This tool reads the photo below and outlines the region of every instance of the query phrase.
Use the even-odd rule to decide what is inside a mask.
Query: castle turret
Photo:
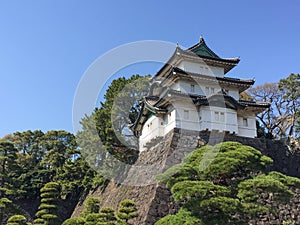
[[[152,85],[149,93],[140,103],[140,112],[135,122],[130,126],[136,136],[139,137],[140,147],[140,151],[143,151],[145,144],[155,137],[164,136],[170,131],[175,128],[197,131],[214,131],[225,132],[235,135],[245,137],[256,137],[256,114],[261,112],[270,107],[269,103],[241,100],[239,97],[241,92],[246,90],[256,82],[252,79],[241,79],[229,77],[226,74],[238,64],[240,60],[239,58],[221,58],[209,48],[201,36],[200,41],[193,46],[185,50],[181,49],[178,44],[173,54],[168,61],[157,73],[152,79]]]

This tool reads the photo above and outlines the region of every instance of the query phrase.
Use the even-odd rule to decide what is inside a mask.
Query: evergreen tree
[[[17,171],[18,171],[16,162],[17,156],[17,151],[14,147],[14,145],[10,142],[2,140],[0,140],[0,223],[2,222],[5,210],[5,209],[8,205],[12,203],[11,199],[16,195],[16,189],[15,185],[17,174],[16,176]]]
[[[104,101],[100,103],[100,107],[95,109],[93,114],[82,119],[81,124],[83,129],[76,135],[79,146],[83,155],[91,167],[95,169],[101,176],[97,176],[97,183],[104,186],[108,183],[106,179],[115,178],[116,182],[121,182],[124,177],[123,176],[131,165],[135,162],[138,156],[137,145],[137,138],[133,135],[132,131],[128,128],[128,124],[132,123],[135,119],[139,110],[139,107],[137,103],[148,91],[149,76],[144,77],[138,75],[134,75],[127,79],[123,77],[114,80],[108,88],[104,97]]]
[[[0,200],[0,223],[4,222],[3,221],[3,218],[5,214],[6,209],[12,202],[12,201],[5,197],[1,197]]]
[[[155,223],[155,225],[205,225],[202,220],[193,215],[191,212],[184,208],[181,208],[176,215],[168,215],[164,217]]]
[[[124,142],[134,145],[137,141],[130,130],[129,130],[127,125],[131,123],[129,116],[133,117],[132,112],[139,110],[137,106],[134,111],[132,108],[138,100],[147,94],[149,85],[149,76],[144,77],[139,75],[134,75],[127,79],[123,77],[114,80],[108,88],[104,96],[105,101],[100,103],[100,107],[95,109],[95,110],[91,116],[83,118],[81,122],[83,129],[83,131],[78,134],[79,143],[80,147],[84,148],[87,153],[90,148],[94,149],[94,144],[98,143],[100,139],[104,147],[102,148],[95,148],[94,153],[98,152],[97,162],[94,163],[102,165],[101,160],[105,160],[108,152],[120,161],[133,163],[136,157],[134,153],[127,152],[124,155],[125,148]]]
[[[121,201],[119,205],[117,217],[126,223],[123,224],[131,224],[127,221],[134,218],[138,216],[136,205],[134,201],[132,200],[126,199],[122,201]]]
[[[61,224],[63,225],[85,225],[85,219],[80,217],[78,218],[72,218],[68,219]]]
[[[67,159],[71,158],[78,153],[76,149],[77,147],[74,135],[68,132],[62,130],[58,131],[48,131],[43,137],[43,140],[41,146],[44,150],[45,154],[41,163],[42,167],[40,171],[42,177],[46,177],[48,178],[47,182],[56,180],[56,176],[61,172],[61,170]]]
[[[260,214],[272,210],[276,213],[277,209],[265,204],[263,196],[273,196],[272,201],[278,203],[287,203],[294,194],[292,188],[300,188],[300,179],[289,177],[277,172],[266,173],[267,166],[273,161],[268,157],[262,155],[260,151],[248,146],[233,142],[227,142],[212,146],[205,146],[192,152],[184,158],[183,163],[173,166],[157,178],[164,182],[170,188],[175,201],[182,206],[180,211],[176,215],[168,216],[160,220],[155,224],[200,224],[206,225],[225,224],[246,224],[251,218],[255,218]],[[183,223],[183,219],[186,215],[187,221]],[[203,169],[203,165],[209,165]]]
[[[95,225],[95,224],[97,225],[100,221],[99,217],[100,219],[100,214],[98,213],[91,213],[87,215],[85,219],[85,224],[83,225]]]
[[[31,225],[31,223],[27,223],[27,222],[26,218],[22,215],[13,215],[15,216],[11,216],[8,220],[6,224],[7,225]]]
[[[114,209],[110,207],[105,207],[100,209],[99,217],[99,221],[98,221],[97,225],[114,225],[116,224],[116,220],[115,213]]]
[[[43,132],[38,130],[34,131],[29,130],[24,132],[16,132],[9,138],[13,143],[15,147],[18,151],[18,155],[17,162],[20,168],[20,172],[18,178],[17,178],[19,182],[18,189],[19,194],[18,198],[26,198],[31,199],[38,198],[39,190],[45,183],[41,182],[42,181],[41,177],[38,177],[39,172],[38,167],[43,158],[45,153],[43,147],[42,149],[41,144],[44,134]]]
[[[59,224],[58,212],[58,208],[57,204],[60,197],[60,185],[57,183],[53,182],[49,182],[40,190],[41,194],[41,203],[36,214],[36,218],[34,222],[35,225],[55,225]]]
[[[293,137],[297,136],[297,130],[295,129],[297,122],[297,112],[300,107],[300,96],[299,92],[300,78],[300,74],[295,74],[291,73],[287,78],[282,79],[276,83],[266,83],[262,85],[249,89],[248,91],[255,100],[258,101],[271,102],[271,107],[257,115],[260,124],[264,129],[268,135],[264,135],[268,138],[280,138]]]
[[[100,208],[99,203],[100,205],[100,200],[97,198],[93,198],[91,197],[86,200],[84,209],[80,215],[80,216],[85,218],[88,214],[95,213],[99,213]]]
[[[287,78],[283,79],[280,80],[278,85],[280,90],[282,91],[284,95],[284,99],[288,102],[287,107],[289,115],[289,116],[285,119],[289,126],[289,131],[287,135],[291,137],[291,136],[295,136],[295,131],[296,131],[295,127],[297,122],[297,111],[299,110],[300,106],[300,89],[299,91],[300,83],[300,74],[295,74],[291,73]]]

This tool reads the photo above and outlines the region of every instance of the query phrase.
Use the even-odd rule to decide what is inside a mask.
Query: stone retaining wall
[[[240,137],[218,132],[200,132],[178,129],[174,129],[163,138],[158,138],[153,140],[147,144],[148,150],[141,152],[139,158],[134,166],[130,169],[126,180],[127,184],[117,185],[112,181],[104,191],[99,190],[89,195],[101,198],[101,206],[110,206],[116,209],[120,201],[127,198],[134,200],[137,204],[139,217],[130,222],[136,225],[152,225],[160,218],[166,215],[176,213],[178,207],[174,202],[169,190],[155,181],[156,174],[162,172],[171,166],[180,162],[184,156],[198,147],[208,144],[213,145],[223,141],[234,141],[254,147],[273,159],[274,163],[271,169],[292,176],[300,177],[300,154],[297,152],[292,154],[284,144],[278,141]],[[249,224],[282,224],[283,222],[296,221],[295,224],[300,224],[299,204],[300,194],[297,189],[297,196],[295,196],[290,204],[274,206],[280,208],[280,213],[276,215],[269,213],[254,221]],[[83,207],[78,205],[72,216],[78,216]],[[143,185],[132,186],[130,183],[135,180],[139,184]]]

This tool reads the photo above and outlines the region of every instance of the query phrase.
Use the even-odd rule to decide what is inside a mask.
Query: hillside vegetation
[[[247,224],[251,219],[256,218],[261,214],[271,211],[276,214],[279,209],[273,206],[283,203],[288,203],[294,194],[294,190],[300,187],[300,179],[283,175],[277,172],[267,172],[268,166],[272,163],[272,159],[261,154],[261,152],[251,147],[235,142],[226,142],[213,146],[206,146],[196,150],[185,157],[182,163],[174,166],[169,169],[157,178],[162,182],[170,189],[175,200],[181,207],[177,214],[167,216],[158,221],[155,225],[180,224],[198,224],[208,225],[225,224]],[[265,198],[271,201],[266,204]],[[174,175],[170,176],[174,171],[178,171]]]

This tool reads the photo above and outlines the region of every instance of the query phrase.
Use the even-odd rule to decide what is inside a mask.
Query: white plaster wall
[[[203,130],[207,130],[211,131],[213,130],[224,131],[228,131],[231,133],[238,133],[238,129],[237,114],[234,110],[226,108],[217,107],[201,106],[200,109],[200,129]],[[219,120],[215,120],[215,112],[222,113],[224,113],[224,119],[223,121]]]
[[[159,117],[155,116],[150,117],[148,120],[144,125],[142,132],[142,134],[139,139],[139,147],[140,151],[142,151],[146,150],[145,145],[147,143],[152,139],[158,137],[166,135],[169,132],[176,127],[176,112],[173,108],[168,114],[160,115]]]
[[[164,122],[164,132],[162,133],[166,134],[176,127],[176,112],[173,108],[173,110],[167,114],[163,115],[166,117],[167,117],[167,122],[165,119]]]
[[[177,84],[178,82],[178,87],[179,91],[183,92],[184,93],[188,93],[201,95],[205,95],[204,92],[204,91],[200,85],[199,87],[199,84],[195,82],[183,81],[178,81]],[[191,87],[192,83],[194,86],[194,92],[191,91]]]
[[[212,94],[214,94],[210,92],[212,87],[214,89],[214,93],[218,93],[220,90],[221,92],[221,87],[219,85],[215,85],[207,83],[201,82],[203,83],[198,83],[195,81],[179,80],[171,86],[171,89],[183,92],[183,93],[187,93],[201,95],[206,95],[208,96]],[[228,95],[232,96],[234,99],[239,100],[239,91],[236,89],[229,89],[228,87]],[[191,91],[191,87],[192,83],[194,86],[194,92]],[[207,92],[207,87],[209,88],[209,92]]]
[[[241,136],[253,138],[257,136],[256,127],[256,118],[254,114],[250,115],[238,115],[238,136]],[[248,126],[245,126],[243,120],[246,119],[247,119],[247,122]]]
[[[172,86],[170,87],[174,90],[180,91],[184,93],[196,94],[201,95],[208,95],[208,96],[212,94],[209,90],[209,92],[206,92],[206,87],[208,87],[210,91],[212,87],[213,88],[215,93],[219,92],[221,89],[222,88],[218,85],[214,85],[206,83],[197,83],[195,80],[194,82],[190,81],[183,80],[179,80]],[[191,91],[191,84],[194,84],[194,92]]]
[[[169,113],[164,115],[150,117],[143,127],[142,135],[140,137],[140,151],[146,150],[145,145],[147,143],[153,138],[166,135],[169,132],[176,127],[189,130],[197,130],[195,131],[207,130],[211,131],[214,130],[223,131],[227,131],[235,134],[239,136],[249,137],[253,138],[256,137],[256,121],[255,114],[240,114],[238,116],[236,111],[232,109],[218,107],[212,106],[202,106],[198,110],[191,102],[187,101],[178,101],[173,107],[169,109]],[[224,113],[224,119],[216,120],[215,116],[215,112],[222,113]],[[245,126],[243,119],[247,119],[247,125]],[[186,118],[186,113],[188,110],[188,118]]]
[[[140,151],[141,151],[145,150],[144,145],[152,139],[156,137],[162,136],[164,135],[163,130],[163,119],[160,117],[153,116],[148,119],[148,120],[144,125],[142,132],[142,134],[139,139]]]
[[[187,72],[195,73],[199,73],[205,75],[215,76],[220,77],[224,77],[224,69],[220,67],[217,67],[209,66],[204,63],[197,63],[185,61],[183,61],[177,66],[181,69]]]
[[[176,111],[176,127],[189,130],[200,130],[200,127],[199,114],[196,108],[183,107],[179,107]],[[185,112],[183,111],[188,111],[188,118],[185,118]]]

